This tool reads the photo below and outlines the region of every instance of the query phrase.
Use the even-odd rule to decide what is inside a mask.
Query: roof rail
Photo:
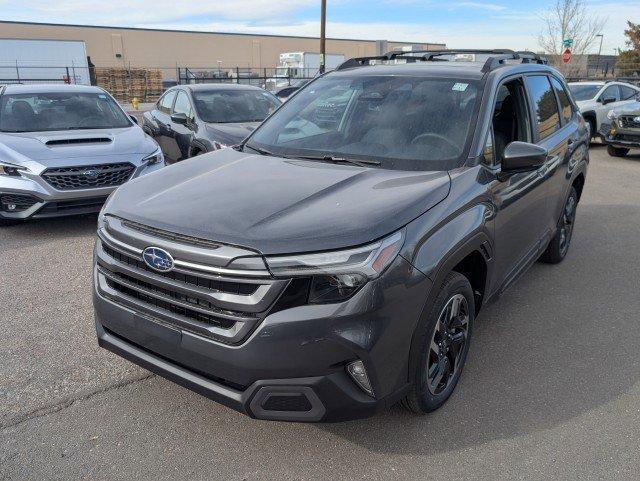
[[[395,51],[379,56],[361,57],[349,59],[337,67],[336,70],[343,70],[345,69],[370,65],[371,61],[389,61],[397,59],[401,59],[407,62],[428,61],[445,61],[439,57],[448,55],[471,54],[486,54],[490,55],[480,71],[486,73],[504,64],[505,60],[522,60],[522,63],[527,63],[548,64],[547,59],[533,52],[525,51],[515,51],[507,49],[452,49],[450,50],[431,50]]]

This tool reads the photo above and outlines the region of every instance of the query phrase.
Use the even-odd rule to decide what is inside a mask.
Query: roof
[[[19,94],[28,93],[43,93],[66,92],[104,93],[104,92],[100,87],[82,85],[68,84],[7,84],[3,93]]]
[[[332,72],[331,76],[338,75],[351,76],[356,71],[358,76],[365,75],[395,75],[418,76],[441,77],[451,77],[463,79],[478,80],[482,79],[486,73],[483,69],[484,63],[482,62],[458,61],[444,61],[440,62],[422,62],[395,64],[385,64],[366,66],[348,68],[338,71]],[[492,71],[510,71],[514,69],[520,71],[524,69],[529,70],[538,70],[547,72],[553,69],[547,65],[542,65],[531,63],[524,64],[520,63],[516,64],[504,64]]]
[[[188,89],[191,91],[200,91],[223,90],[263,90],[262,88],[255,86],[247,84],[227,83],[219,82],[221,83],[203,83],[193,84],[179,85],[176,87],[183,87]]]

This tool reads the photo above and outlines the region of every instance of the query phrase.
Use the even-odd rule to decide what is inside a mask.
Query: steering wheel
[[[444,144],[453,150],[457,154],[455,155],[460,155],[462,152],[459,146],[455,144],[445,136],[439,134],[433,133],[427,132],[429,133],[424,133],[417,136],[411,141],[411,145],[417,144],[421,142],[425,139],[433,139],[442,144]]]
[[[92,121],[96,121],[97,120],[98,122],[102,121],[102,117],[98,115],[90,115],[79,120],[78,125],[80,127],[84,127],[92,124]]]

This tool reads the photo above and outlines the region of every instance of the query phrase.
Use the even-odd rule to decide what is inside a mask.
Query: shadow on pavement
[[[59,241],[66,238],[75,238],[95,235],[97,227],[97,214],[88,214],[84,215],[45,219],[36,219],[30,220],[13,225],[0,228],[0,242],[4,249],[10,250]]]

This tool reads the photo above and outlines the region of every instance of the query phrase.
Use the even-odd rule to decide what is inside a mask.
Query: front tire
[[[626,148],[621,148],[615,147],[611,145],[607,145],[607,152],[610,156],[617,157],[625,157],[628,153],[630,149]]]
[[[472,287],[465,276],[456,272],[450,272],[442,283],[438,294],[425,321],[418,326],[417,337],[413,348],[417,351],[410,356],[409,374],[412,385],[411,390],[402,402],[403,406],[417,414],[424,414],[436,410],[450,397],[461,375],[468,353],[475,313],[474,297]]]
[[[570,246],[575,221],[575,217],[578,201],[577,190],[572,186],[564,206],[562,214],[558,222],[556,233],[550,242],[545,251],[541,256],[539,260],[545,263],[556,264],[561,262],[565,257]]]

